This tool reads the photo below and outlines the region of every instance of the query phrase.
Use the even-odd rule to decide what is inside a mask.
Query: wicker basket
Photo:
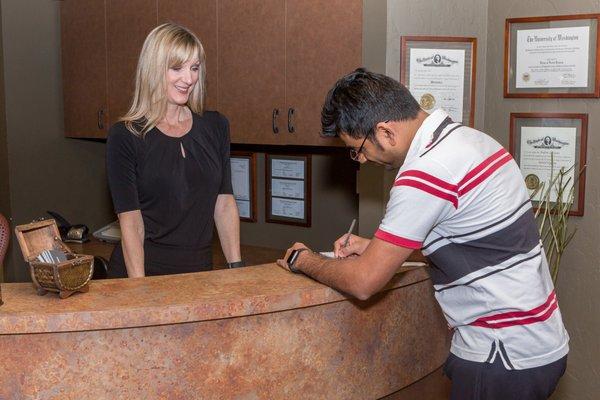
[[[14,229],[25,260],[29,265],[33,283],[39,295],[44,295],[49,291],[58,292],[61,299],[65,298],[76,292],[87,292],[89,288],[89,282],[93,274],[93,256],[87,255],[74,254],[69,247],[62,242],[55,220],[51,219],[20,225]],[[51,249],[59,250],[67,254],[67,260],[59,263],[48,263],[39,261],[37,257],[42,251]]]

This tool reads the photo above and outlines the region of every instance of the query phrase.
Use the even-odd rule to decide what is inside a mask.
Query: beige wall
[[[113,220],[106,184],[104,168],[104,143],[90,141],[67,139],[63,137],[62,98],[61,78],[59,2],[34,0],[2,0],[1,5],[7,140],[11,213],[14,224],[26,223],[37,217],[44,216],[47,210],[58,210],[72,223],[86,223],[92,228],[97,228]],[[5,275],[7,281],[29,280],[29,274],[18,247],[14,242]]]
[[[511,112],[565,112],[589,114],[585,215],[581,217],[572,217],[571,221],[578,230],[563,259],[557,286],[560,306],[566,326],[571,338],[567,371],[553,399],[576,400],[598,399],[600,395],[600,311],[600,247],[597,242],[600,237],[600,180],[598,176],[600,165],[600,137],[596,134],[600,124],[600,99],[503,99],[503,68],[504,24],[506,18],[547,15],[564,15],[582,13],[600,13],[600,5],[597,1],[585,0],[575,0],[551,2],[539,0],[513,0],[489,1],[487,69],[485,108],[485,130],[507,147],[509,136],[509,116]]]

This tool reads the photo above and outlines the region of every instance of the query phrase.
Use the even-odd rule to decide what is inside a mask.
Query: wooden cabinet
[[[188,28],[197,35],[203,46],[206,57],[206,91],[205,108],[213,110],[217,109],[217,98],[219,78],[219,71],[217,67],[217,0],[158,0],[158,23],[172,22],[183,25]]]
[[[320,122],[321,108],[327,92],[338,78],[362,65],[362,0],[221,0],[218,5],[219,37],[219,110],[230,118],[233,143],[336,146],[343,145],[340,139],[320,137],[321,126]]]
[[[273,134],[273,110],[278,109],[281,114],[285,105],[285,38],[283,34],[285,23],[285,0],[223,0],[218,2],[219,42],[218,55],[219,81],[218,110],[229,118],[232,143],[284,144],[280,136],[285,132],[281,115],[276,122],[279,126],[279,134]]]
[[[157,13],[156,0],[62,0],[61,5],[61,34],[65,136],[85,138],[105,138],[109,127],[128,111],[132,96],[137,62],[144,39],[157,22]]]
[[[157,24],[157,13],[156,0],[106,0],[107,39],[108,79],[108,107],[109,125],[113,124],[129,110],[133,95],[136,69],[139,56],[143,43],[147,35]]]
[[[107,70],[105,32],[106,28],[104,0],[72,0],[61,3],[62,70],[64,107],[64,116],[65,136],[72,137],[78,137],[101,138],[106,137],[107,127],[106,113],[107,105]]]
[[[291,118],[295,133],[289,133],[286,128],[286,143],[298,145],[308,144],[321,146],[344,145],[340,139],[324,138],[320,137],[321,127],[321,111],[327,92],[341,76],[350,72],[362,65],[362,0],[288,0],[286,10],[286,104],[285,108],[286,120],[290,109],[294,111]]]
[[[233,143],[292,145],[338,146],[343,144],[338,138],[320,138],[320,112],[326,93],[339,77],[362,64],[362,0],[71,0],[65,0],[61,3],[65,125],[66,135],[76,137],[105,137],[108,127],[127,111],[132,97],[136,65],[143,41],[150,30],[159,23],[170,21],[184,25],[196,33],[203,44],[207,59],[207,109],[216,109],[229,118]]]

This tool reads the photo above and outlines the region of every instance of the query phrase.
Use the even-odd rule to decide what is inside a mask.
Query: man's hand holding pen
[[[345,258],[350,256],[354,256],[361,255],[365,250],[369,244],[370,240],[356,235],[350,234],[346,234],[337,239],[334,243],[334,254],[336,258]]]

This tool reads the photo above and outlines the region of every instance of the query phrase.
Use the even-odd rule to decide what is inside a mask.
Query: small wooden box
[[[76,254],[62,241],[54,218],[17,226],[14,230],[25,260],[29,265],[33,283],[39,295],[44,295],[49,291],[58,292],[61,299],[65,298],[76,292],[87,292],[89,288],[89,282],[93,274],[93,256]],[[36,258],[42,251],[51,249],[63,251],[67,256],[67,260],[59,263],[48,263],[40,261]]]

